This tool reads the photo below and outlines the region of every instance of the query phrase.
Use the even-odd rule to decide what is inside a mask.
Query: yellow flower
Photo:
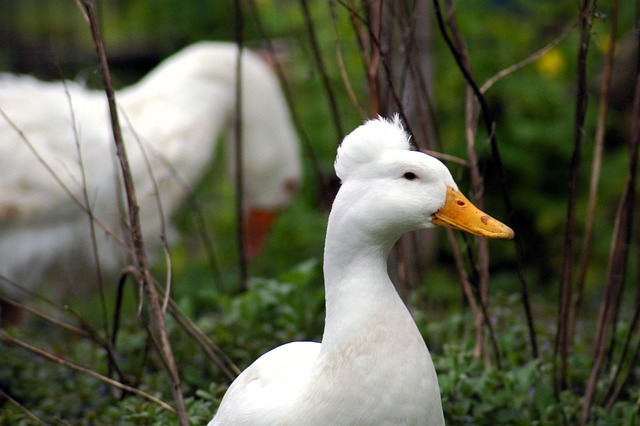
[[[596,44],[598,48],[602,53],[606,54],[610,48],[611,46],[611,42],[610,37],[608,35],[600,37],[596,40]]]
[[[536,63],[537,70],[542,74],[550,77],[556,75],[562,71],[563,71],[566,65],[566,61],[562,53],[557,49],[552,49],[543,55]]]

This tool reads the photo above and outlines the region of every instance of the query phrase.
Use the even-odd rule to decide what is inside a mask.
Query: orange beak
[[[514,236],[514,231],[506,225],[483,212],[473,205],[463,194],[447,185],[447,193],[444,206],[432,216],[432,223],[438,225],[450,227],[468,232],[475,235],[487,238],[501,238],[512,239]]]
[[[267,234],[270,229],[277,214],[277,212],[273,210],[261,209],[250,209],[245,215],[244,220],[245,249],[247,257],[252,258],[256,257],[261,252]]]

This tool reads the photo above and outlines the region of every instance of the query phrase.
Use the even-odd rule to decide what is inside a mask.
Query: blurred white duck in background
[[[444,425],[444,420],[437,377],[429,352],[417,327],[388,277],[386,258],[392,246],[404,233],[437,225],[451,226],[487,238],[513,238],[513,230],[475,208],[459,191],[448,169],[438,160],[420,152],[410,151],[409,139],[397,117],[392,121],[381,119],[366,122],[345,138],[338,150],[335,169],[342,183],[329,217],[324,256],[324,269],[326,300],[326,320],[322,342],[296,342],[283,345],[266,353],[253,363],[231,384],[209,426],[238,425]]]
[[[186,48],[166,60],[136,84],[116,93],[127,152],[138,197],[143,234],[148,248],[152,251],[161,245],[161,220],[150,169],[158,186],[164,216],[168,219],[185,198],[186,192],[198,182],[211,163],[220,137],[232,138],[235,105],[237,46],[226,43],[202,42]],[[119,189],[120,168],[116,162],[106,98],[103,91],[91,91],[72,82],[45,83],[29,76],[0,75],[0,108],[72,193],[82,201],[82,174],[79,159],[82,159],[89,203],[94,215],[118,234],[122,234],[122,195]],[[8,121],[0,115],[0,274],[32,288],[53,270],[59,280],[93,280],[95,275],[84,275],[93,260],[88,217],[67,195]],[[274,214],[288,203],[301,181],[301,164],[298,142],[286,103],[275,75],[256,55],[244,50],[242,61],[242,119],[245,229],[249,254],[257,253]],[[101,229],[97,228],[102,267],[113,272],[123,266],[122,248]]]

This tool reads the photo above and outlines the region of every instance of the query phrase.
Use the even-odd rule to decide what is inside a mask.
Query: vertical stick
[[[331,194],[330,179],[323,170],[303,124],[297,109],[293,101],[293,95],[291,87],[287,80],[285,71],[277,56],[275,47],[272,39],[263,26],[255,0],[249,0],[248,3],[251,15],[256,26],[261,39],[265,40],[269,50],[274,59],[274,66],[290,110],[292,120],[297,132],[300,137],[306,158],[309,162],[312,170],[315,175],[320,194]],[[334,3],[330,3],[331,8]]]
[[[485,312],[489,312],[488,301],[489,290],[488,245],[487,240],[483,238],[473,238],[477,251],[477,263],[472,266],[477,268],[479,281],[478,286],[478,295],[480,304],[483,308],[475,318],[476,336],[475,356],[484,358],[485,365],[488,369],[490,365],[489,353],[486,348],[484,325],[488,318],[484,318]],[[476,121],[477,117],[475,94],[467,82],[465,110],[465,132],[467,148],[467,153],[471,178],[472,189],[471,194],[473,202],[482,210],[483,204],[481,196],[483,189],[483,180],[479,170],[477,154],[475,150]],[[457,50],[466,69],[471,73],[471,64],[465,43],[457,25],[455,16],[452,12],[449,16],[448,23],[452,33]],[[453,4],[448,4],[449,10],[453,10]]]
[[[635,198],[638,160],[638,154],[640,143],[640,71],[636,75],[636,83],[633,107],[631,140],[629,150],[630,156],[628,172],[624,190],[617,209],[612,243],[605,287],[596,328],[594,361],[585,392],[583,407],[580,419],[580,425],[586,425],[600,371],[605,357],[605,347],[609,328],[613,323],[618,313],[620,297],[627,266],[634,214],[633,214]],[[640,307],[635,305],[636,312]]]
[[[580,10],[580,34],[578,56],[577,87],[573,152],[570,165],[568,185],[568,198],[562,267],[557,322],[557,331],[554,349],[554,388],[557,398],[561,391],[567,388],[569,340],[568,328],[569,324],[569,312],[572,292],[573,240],[575,225],[575,210],[582,141],[587,104],[586,60],[588,52],[591,24],[592,1],[584,0]]]
[[[180,425],[187,426],[188,422],[186,409],[180,387],[180,378],[164,322],[164,316],[149,268],[139,218],[139,207],[122,136],[115,99],[115,93],[111,81],[106,54],[98,26],[97,19],[92,0],[82,0],[88,18],[99,62],[108,103],[116,151],[120,164],[127,197],[131,236],[134,247],[136,261],[142,273],[142,285],[148,294],[151,311],[151,321],[152,328],[158,336],[157,342],[159,350],[172,381],[172,389]]]
[[[575,285],[576,286],[569,315],[568,335],[569,345],[573,340],[577,318],[579,314],[589,263],[598,195],[598,188],[606,123],[608,101],[614,63],[618,15],[618,0],[613,0],[611,5],[609,43],[600,93],[600,100],[591,173],[590,187],[582,251],[578,268],[578,275]]]
[[[243,35],[244,27],[244,20],[241,0],[235,0],[236,40],[238,47],[237,60],[236,58],[235,91],[234,132],[235,153],[234,151],[236,190],[235,206],[237,222],[237,236],[239,251],[239,257],[241,284],[243,290],[247,289],[248,272],[247,261],[245,246],[245,239],[243,218],[244,214],[243,203],[244,184],[243,163],[243,143],[242,120],[242,60],[244,45],[244,39]]]
[[[434,9],[438,25],[441,33],[467,83],[473,91],[480,106],[481,116],[488,134],[491,147],[493,160],[500,180],[503,198],[512,228],[516,229],[514,240],[516,256],[517,271],[523,306],[527,322],[533,358],[538,358],[538,349],[537,340],[532,313],[529,300],[528,289],[524,274],[524,256],[520,235],[517,231],[518,227],[514,209],[509,195],[507,177],[503,165],[498,143],[495,133],[495,124],[487,103],[480,89],[465,66],[462,58],[448,34],[440,5],[439,0],[433,0]]]
[[[300,0],[308,34],[316,62],[318,66],[329,104],[330,113],[333,119],[333,123],[339,140],[341,140],[344,135],[343,129],[337,102],[334,93],[322,55],[317,38],[313,21],[307,0]]]

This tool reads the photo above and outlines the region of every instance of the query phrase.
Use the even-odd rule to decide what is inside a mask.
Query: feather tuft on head
[[[336,174],[342,181],[346,179],[362,166],[375,161],[388,150],[410,150],[410,137],[405,131],[398,114],[394,114],[392,120],[380,116],[376,119],[369,120],[354,130],[344,138],[338,150],[335,165]]]

